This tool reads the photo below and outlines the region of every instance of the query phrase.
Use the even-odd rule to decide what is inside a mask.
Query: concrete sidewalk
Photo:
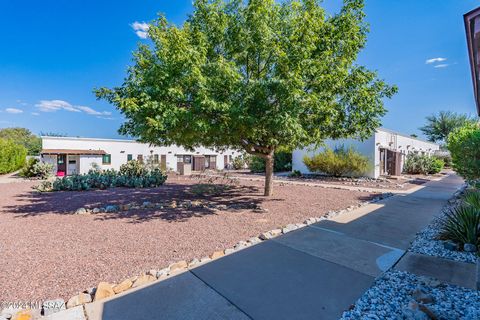
[[[453,174],[440,181],[428,182],[425,187],[407,195],[398,195],[376,204],[369,205],[342,215],[332,220],[326,220],[245,249],[193,269],[177,276],[85,306],[88,320],[157,319],[338,319],[372,284],[377,277],[397,263],[417,233],[431,221],[462,183],[461,179]]]

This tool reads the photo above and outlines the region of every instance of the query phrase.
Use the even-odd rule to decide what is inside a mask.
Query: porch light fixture
[[[469,59],[470,63],[473,85],[475,101],[477,109],[477,112],[480,116],[480,51],[479,53],[480,45],[480,6],[464,15],[464,20],[466,33],[468,52]]]

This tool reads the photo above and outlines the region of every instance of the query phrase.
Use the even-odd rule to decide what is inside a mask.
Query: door
[[[205,157],[203,156],[194,156],[193,159],[193,171],[203,171],[205,168]]]
[[[67,175],[71,175],[78,174],[77,167],[77,159],[75,158],[71,158],[71,156],[68,160],[68,166]]]
[[[57,155],[57,175],[61,175],[62,176],[66,174],[66,155],[64,154],[59,154],[61,155]]]
[[[228,155],[224,155],[224,167],[226,170],[229,166],[228,157]]]
[[[161,162],[160,167],[161,165],[161,170],[166,171],[167,167],[166,159],[166,155],[164,154],[162,154],[161,157]]]
[[[387,174],[390,175],[395,175],[396,165],[396,153],[392,151],[388,150],[387,151]]]

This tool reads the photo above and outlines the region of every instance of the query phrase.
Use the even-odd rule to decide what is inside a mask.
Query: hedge
[[[21,168],[24,164],[26,160],[27,151],[25,147],[19,144],[15,144],[12,140],[0,139],[0,174],[3,174],[13,172]]]

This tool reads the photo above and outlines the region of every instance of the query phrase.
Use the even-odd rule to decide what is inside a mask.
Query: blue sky
[[[0,127],[20,126],[30,128],[34,133],[53,132],[76,136],[115,138],[119,136],[117,130],[122,122],[121,116],[113,107],[102,101],[97,101],[91,90],[96,87],[120,85],[138,42],[142,42],[142,23],[154,19],[157,12],[164,12],[170,21],[181,24],[192,9],[191,1],[142,0],[130,1],[57,0],[29,1],[0,0],[0,38],[2,42],[0,49]],[[359,57],[359,62],[378,72],[386,81],[399,87],[399,93],[391,100],[385,101],[389,112],[383,119],[383,127],[407,133],[419,133],[418,127],[423,126],[425,116],[440,110],[450,110],[474,115],[475,111],[462,15],[479,5],[478,1],[468,0],[417,1],[409,0],[366,0],[366,11],[371,30],[366,48]],[[334,11],[339,1],[327,0],[324,6],[329,10]]]

